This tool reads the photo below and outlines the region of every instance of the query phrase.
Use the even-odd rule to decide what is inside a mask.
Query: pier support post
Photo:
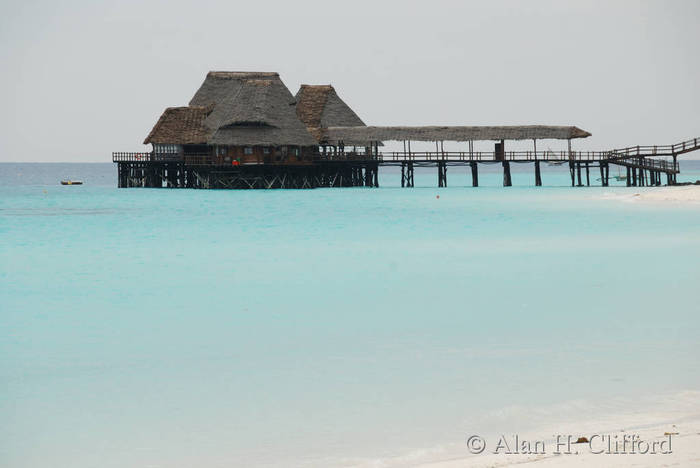
[[[632,183],[631,176],[631,171],[629,166],[627,166],[626,169],[626,186],[629,187],[630,187]]]
[[[605,179],[603,179],[605,182],[605,184],[606,188],[609,184],[610,186],[610,164],[606,163],[605,164]]]
[[[373,171],[373,181],[374,185],[373,185],[375,188],[379,187],[378,180],[378,164],[374,164]]]
[[[413,187],[413,162],[402,162],[401,177],[401,187]]]
[[[601,162],[599,165],[600,174],[601,182],[601,186],[606,186],[605,174],[604,167],[604,163]]]
[[[510,169],[510,165],[509,161],[504,161],[502,162],[503,170],[503,187],[512,186],[512,182]]]
[[[470,162],[470,163],[472,179],[472,186],[477,188],[479,184],[478,179],[478,167],[477,162],[473,161]]]
[[[573,188],[575,185],[575,172],[574,165],[573,161],[570,160],[569,162],[569,166],[571,179],[571,184]]]
[[[587,162],[585,163],[586,175],[586,185],[589,186],[590,186],[590,178],[589,167],[589,163]]]
[[[445,162],[443,161],[439,161],[437,166],[438,170],[438,186],[441,187],[446,187],[447,185],[447,167]]]
[[[535,185],[538,186],[542,186],[541,174],[540,161],[535,161]]]
[[[576,165],[577,185],[579,187],[583,186],[582,181],[581,168],[581,164],[579,161]]]

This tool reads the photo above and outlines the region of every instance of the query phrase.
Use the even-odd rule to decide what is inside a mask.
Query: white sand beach
[[[673,423],[661,423],[650,427],[613,432],[598,432],[599,436],[587,443],[571,444],[571,453],[564,453],[568,448],[564,443],[556,454],[556,442],[553,438],[544,442],[546,453],[532,455],[524,454],[486,453],[465,458],[417,465],[423,468],[461,468],[530,467],[565,467],[574,466],[621,467],[700,466],[700,418]],[[639,453],[639,451],[650,451],[655,442],[658,453]],[[512,436],[506,436],[512,450]],[[604,437],[611,437],[612,442],[610,446]],[[625,436],[627,441],[623,450],[623,441]],[[634,442],[634,454],[632,440],[641,442]]]
[[[689,391],[630,399],[633,406],[616,410],[614,404],[604,413],[586,414],[582,401],[521,413],[525,419],[535,418],[539,410],[551,415],[548,424],[538,424],[537,429],[517,433],[517,444],[515,434],[505,431],[501,434],[479,434],[480,439],[473,447],[483,447],[483,452],[470,454],[469,439],[477,434],[466,434],[461,443],[431,449],[419,450],[400,457],[377,460],[356,466],[371,467],[469,468],[525,467],[625,467],[700,466],[700,391]],[[575,443],[579,437],[585,437],[589,443]]]
[[[654,203],[658,202],[685,203],[700,203],[700,185],[690,185],[686,186],[655,187],[639,188],[633,191],[628,190],[623,193],[607,192],[601,198],[618,200],[628,202],[650,202]]]

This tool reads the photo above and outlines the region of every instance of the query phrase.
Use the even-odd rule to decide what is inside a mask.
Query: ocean
[[[81,467],[388,466],[468,453],[463,443],[469,434],[525,431],[556,420],[617,411],[648,411],[655,402],[700,390],[700,319],[697,290],[700,273],[700,208],[696,205],[637,203],[606,199],[607,193],[633,193],[656,188],[570,187],[568,169],[543,167],[543,187],[535,187],[531,165],[513,167],[513,187],[504,188],[498,167],[482,168],[479,188],[472,188],[468,169],[448,168],[448,187],[437,189],[437,170],[416,170],[416,188],[402,188],[395,168],[380,171],[380,188],[250,191],[117,189],[114,164],[42,164],[2,163],[0,173],[0,465],[10,467]],[[682,161],[680,181],[700,179],[700,162]],[[58,186],[61,178],[83,179],[85,186]]]

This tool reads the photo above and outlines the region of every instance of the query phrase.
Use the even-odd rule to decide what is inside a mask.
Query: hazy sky
[[[142,151],[141,143],[165,107],[187,104],[209,70],[278,71],[293,94],[301,83],[334,85],[343,99],[370,125],[464,124],[468,125],[513,124],[576,125],[593,133],[592,137],[574,142],[577,149],[604,149],[635,144],[664,144],[700,136],[700,1],[462,1],[326,1],[240,2],[123,0],[118,2],[3,0],[0,6],[0,161],[111,161],[111,151]]]

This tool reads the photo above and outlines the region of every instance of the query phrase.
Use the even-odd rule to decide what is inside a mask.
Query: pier
[[[479,166],[483,164],[500,164],[503,170],[503,186],[512,186],[511,164],[532,164],[534,185],[542,186],[542,164],[554,163],[568,166],[571,178],[571,186],[590,186],[592,170],[602,186],[609,186],[609,170],[611,165],[624,168],[626,186],[654,186],[675,183],[679,168],[677,156],[700,149],[700,139],[696,138],[672,145],[636,146],[605,151],[501,151],[502,143],[497,143],[493,152],[473,151],[454,152],[442,151],[416,152],[411,150],[392,152],[372,151],[379,146],[364,148],[368,151],[346,151],[344,147],[327,148],[300,161],[275,163],[262,161],[236,165],[225,162],[210,154],[189,154],[180,156],[167,153],[113,153],[112,159],[118,166],[118,187],[148,187],[222,189],[252,189],[338,187],[378,187],[378,167],[392,166],[401,168],[400,175],[401,187],[413,187],[415,167],[436,167],[436,186],[448,187],[448,168],[453,168],[470,173],[473,187],[479,186]]]
[[[302,85],[294,97],[275,72],[209,72],[187,106],[166,108],[143,143],[153,145],[150,152],[114,152],[111,159],[118,165],[118,186],[217,189],[253,189],[378,186],[379,167],[400,166],[401,187],[413,187],[415,167],[435,167],[437,187],[448,187],[450,168],[470,172],[473,187],[479,186],[479,165],[498,164],[503,168],[503,186],[512,186],[511,164],[532,164],[535,186],[543,185],[542,164],[568,166],[572,186],[591,186],[591,171],[599,171],[601,185],[608,186],[610,165],[625,169],[627,186],[661,185],[664,175],[666,184],[674,184],[679,170],[677,156],[700,149],[698,138],[671,145],[628,147],[603,151],[575,151],[571,142],[592,134],[575,126],[529,125],[507,126],[367,126],[339,96],[331,85]],[[566,141],[566,149],[556,151],[537,149],[543,140]],[[531,150],[508,151],[512,141],[532,143]],[[492,142],[493,150],[475,151],[475,142]],[[387,142],[402,143],[402,151],[383,150]],[[435,149],[428,151],[414,151],[411,146],[417,142]],[[445,141],[464,149],[459,151],[445,151]]]

